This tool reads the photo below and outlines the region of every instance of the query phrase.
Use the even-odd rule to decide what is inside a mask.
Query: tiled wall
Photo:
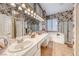
[[[49,17],[50,19],[54,18],[58,18],[56,19],[64,21],[68,20],[72,20],[73,16],[73,10],[69,10],[67,11],[54,14]]]

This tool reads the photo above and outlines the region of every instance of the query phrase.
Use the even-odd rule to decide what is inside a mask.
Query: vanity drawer
[[[31,56],[35,55],[35,54],[37,51],[38,50],[37,45],[32,48],[27,52],[22,56]]]

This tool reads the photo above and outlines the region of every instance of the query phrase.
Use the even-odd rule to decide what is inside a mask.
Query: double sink
[[[30,47],[33,43],[33,41],[29,40],[24,41],[19,43],[16,42],[9,47],[8,50],[9,52],[13,53],[22,51]]]

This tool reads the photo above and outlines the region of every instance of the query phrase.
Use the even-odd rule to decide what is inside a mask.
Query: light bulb
[[[34,16],[36,16],[36,13],[34,13]]]
[[[24,12],[27,13],[28,13],[26,9]]]
[[[22,8],[20,7],[17,8],[20,10],[22,10]]]
[[[33,13],[33,10],[30,12]]]
[[[22,4],[22,7],[25,8],[26,8],[25,4]]]
[[[16,7],[16,4],[14,3],[9,4],[14,7]]]
[[[28,14],[29,15],[30,15],[29,11]]]
[[[27,10],[30,12],[30,11],[29,7]]]

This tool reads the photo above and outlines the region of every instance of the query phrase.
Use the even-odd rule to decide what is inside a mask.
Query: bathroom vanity
[[[43,46],[46,46],[48,44],[48,40],[49,36],[48,38],[48,33],[42,33],[44,34],[37,35],[33,38],[32,38],[28,36],[23,36],[22,39],[23,37],[23,42],[20,43],[16,42],[16,41],[9,46],[2,55],[16,56],[40,56],[41,54],[41,48],[39,47]],[[21,37],[17,38],[20,39],[21,39]]]
[[[59,32],[49,32],[50,37],[50,41],[53,41],[58,43],[63,44],[65,43],[64,34]]]

